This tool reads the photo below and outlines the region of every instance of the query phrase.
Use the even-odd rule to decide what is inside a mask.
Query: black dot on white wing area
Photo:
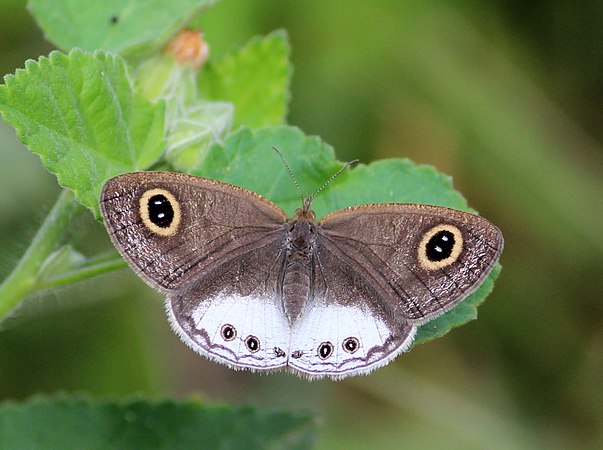
[[[260,347],[260,342],[258,338],[252,335],[249,335],[245,340],[245,344],[248,350],[253,353],[259,351]]]
[[[221,329],[221,334],[222,338],[226,341],[231,341],[235,338],[237,334],[236,329],[235,327],[229,324],[224,324]]]
[[[349,353],[354,353],[359,349],[360,345],[360,343],[358,339],[354,337],[348,337],[343,341],[342,346],[344,350],[345,351]]]
[[[317,350],[318,351],[318,355],[320,359],[324,360],[330,357],[333,353],[334,348],[332,343],[327,341],[320,344]]]

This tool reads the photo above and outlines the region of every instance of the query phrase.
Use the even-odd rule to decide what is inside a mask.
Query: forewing
[[[200,275],[226,260],[239,251],[253,248],[256,242],[277,231],[283,226],[286,216],[280,208],[268,200],[252,192],[212,180],[175,173],[159,172],[138,172],[118,176],[106,182],[101,195],[101,209],[105,224],[113,243],[132,268],[146,281],[155,288],[167,292],[177,289],[197,279]],[[163,194],[171,203],[173,219],[167,229],[150,225],[145,202],[151,201],[153,193]]]
[[[402,204],[385,204],[353,207],[335,212],[325,217],[319,224],[321,239],[329,251],[354,268],[364,282],[372,286],[383,303],[385,310],[418,324],[424,323],[454,306],[474,291],[488,274],[498,259],[503,247],[503,238],[498,228],[479,216],[447,208],[424,205]],[[440,266],[430,263],[421,252],[430,236],[440,229],[458,230],[457,244],[461,243],[450,262]]]

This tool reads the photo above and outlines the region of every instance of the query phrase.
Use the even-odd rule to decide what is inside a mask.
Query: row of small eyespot
[[[317,352],[319,357],[324,360],[331,356],[333,354],[334,348],[333,344],[329,341],[321,343],[318,347]],[[353,353],[357,351],[360,346],[359,340],[354,337],[347,337],[342,343],[342,348],[349,353]],[[229,324],[222,325],[221,334],[225,341],[232,341],[237,336],[236,328]],[[244,341],[246,346],[250,352],[254,353],[260,350],[260,342],[258,338],[250,334]]]

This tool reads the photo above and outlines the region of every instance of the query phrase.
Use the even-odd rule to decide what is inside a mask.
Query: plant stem
[[[71,191],[64,189],[40,228],[37,232],[30,245],[14,270],[0,285],[0,320],[28,296],[36,290],[39,280],[38,275],[42,266],[55,248],[58,241],[67,229],[70,222],[81,210],[81,206],[76,201]]]
[[[60,287],[67,285],[108,272],[118,269],[126,267],[126,263],[120,255],[116,253],[112,253],[111,255],[92,259],[86,262],[86,264],[74,270],[61,273],[43,281],[40,286],[41,289],[50,289]]]

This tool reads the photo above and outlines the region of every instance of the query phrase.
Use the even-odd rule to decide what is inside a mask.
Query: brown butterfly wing
[[[166,292],[173,291],[195,280],[202,274],[234,257],[241,251],[247,251],[261,242],[272,239],[281,243],[286,215],[280,208],[268,200],[252,192],[212,180],[175,173],[157,172],[138,172],[118,176],[106,182],[101,195],[101,209],[105,224],[113,243],[132,268],[153,287]],[[146,204],[151,198],[148,193],[163,193],[171,202],[173,217],[167,228],[161,228],[150,224]]]
[[[322,245],[331,253],[355,268],[356,275],[374,288],[384,303],[384,308],[392,314],[417,324],[423,323],[448,310],[474,292],[491,270],[498,259],[503,247],[503,238],[500,230],[485,219],[472,214],[437,206],[407,204],[380,204],[352,207],[329,214],[319,224]],[[424,250],[428,241],[434,247],[429,237],[442,230],[452,230],[456,253],[444,265],[430,261],[431,253]]]

